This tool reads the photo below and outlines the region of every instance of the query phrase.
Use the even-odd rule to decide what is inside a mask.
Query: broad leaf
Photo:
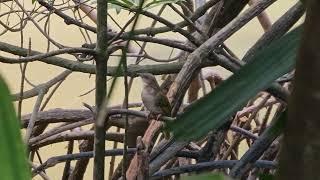
[[[273,42],[272,43],[252,57],[252,60],[219,86],[213,91],[193,104],[184,113],[177,117],[177,120],[172,122],[168,122],[168,130],[173,132],[174,137],[177,139],[190,140],[199,138],[203,136],[211,130],[216,130],[222,126],[229,118],[245,105],[246,102],[253,97],[260,91],[266,89],[274,81],[286,73],[293,69],[295,62],[297,50],[299,43],[302,27],[300,26]]]
[[[20,125],[15,113],[13,105],[11,101],[11,97],[7,86],[2,78],[0,76],[0,170],[1,180],[24,180],[31,179],[30,176],[29,169],[27,164],[26,153],[24,145],[21,138],[20,129]]]

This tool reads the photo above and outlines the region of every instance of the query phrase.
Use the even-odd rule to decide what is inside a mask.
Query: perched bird
[[[170,116],[171,114],[171,106],[166,96],[162,91],[155,78],[152,74],[148,73],[141,73],[139,74],[138,74],[141,78],[143,82],[143,89],[141,94],[141,98],[144,105],[147,110],[150,111],[150,115],[156,116],[158,118],[162,115],[166,116]]]

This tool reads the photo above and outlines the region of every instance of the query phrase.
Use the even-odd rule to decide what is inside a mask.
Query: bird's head
[[[141,78],[145,86],[158,86],[158,84],[155,77],[151,74],[149,73],[138,73],[138,74]]]

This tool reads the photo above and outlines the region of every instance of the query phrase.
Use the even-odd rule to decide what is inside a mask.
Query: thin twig
[[[23,98],[24,84],[25,80],[25,76],[27,65],[27,63],[24,63],[22,68],[21,75],[20,91],[20,96],[18,104],[18,117],[19,121],[21,119],[22,103],[23,99],[22,96]],[[31,48],[31,38],[29,38],[29,51],[27,56],[31,55],[30,54]]]
[[[26,144],[28,144],[30,138],[36,121],[37,119],[37,115],[40,109],[41,103],[45,94],[45,92],[41,89],[39,90],[39,94],[38,96],[35,104],[33,110],[30,120],[28,124],[27,131],[26,129],[26,134],[24,139]]]
[[[66,161],[62,177],[62,180],[68,180],[68,179],[70,172],[71,165],[71,161]],[[70,142],[69,140],[67,154],[72,154],[74,145],[74,141],[72,139]]]

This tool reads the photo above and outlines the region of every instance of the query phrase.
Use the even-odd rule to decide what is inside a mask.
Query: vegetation
[[[304,2],[298,2],[272,24],[265,10],[276,0],[194,0],[166,0],[138,1],[134,0],[58,1],[32,0],[33,8],[29,9],[19,0],[6,0],[0,2],[5,8],[0,13],[0,24],[4,29],[1,34],[13,33],[21,36],[21,46],[0,41],[0,63],[19,65],[21,74],[20,92],[10,95],[4,81],[0,78],[0,169],[1,179],[28,179],[39,176],[44,179],[51,179],[46,170],[60,163],[64,163],[64,169],[59,175],[63,180],[84,179],[89,161],[93,157],[93,179],[162,179],[274,179],[319,179],[320,175],[316,170],[319,164],[319,134],[318,129],[319,85],[317,81],[319,65],[318,38],[320,31],[318,23],[320,3],[315,0]],[[62,83],[74,72],[95,74],[95,105],[84,104],[83,109],[46,109],[47,104],[52,99]],[[143,73],[163,76],[160,86],[153,84],[158,91],[155,96],[170,102],[170,113],[149,112],[148,105],[130,101],[129,96],[136,78]],[[256,16],[265,32],[241,59],[224,42]],[[79,28],[85,42],[74,47],[62,44],[50,34],[52,17],[57,17],[67,25]],[[35,84],[29,81],[27,75],[27,66],[31,66],[37,61],[66,69],[57,76],[40,84]],[[28,48],[24,48],[24,31],[30,22],[47,41],[47,52],[41,52],[33,48],[30,38]],[[40,150],[46,146],[56,147],[60,143],[67,143],[67,153],[42,160]],[[161,50],[168,48],[177,51],[176,56],[162,59],[150,54],[146,47],[150,42]],[[130,13],[124,25],[119,25],[109,12],[114,8],[118,14],[124,11]],[[28,114],[22,114],[23,102],[31,98],[35,99],[33,110]],[[183,20],[177,23],[167,20],[164,16],[168,9]],[[153,20],[150,27],[139,29],[138,25],[142,17],[147,17]],[[223,77],[213,67],[219,66],[233,74],[228,78]],[[115,89],[116,83],[123,83],[124,97],[119,97]],[[184,40],[164,38],[160,34],[177,33]],[[109,103],[114,96],[123,99],[123,103],[117,106]],[[304,13],[306,7],[307,11],[305,24],[297,23]],[[113,148],[105,147],[108,141],[113,141]],[[16,114],[11,101],[17,101]],[[104,157],[111,157],[110,164],[106,163]],[[79,153],[75,153],[77,140],[79,144]],[[118,66],[111,66],[109,61],[116,62]],[[107,89],[108,76],[112,81]],[[160,100],[156,103],[161,107],[164,103]],[[91,129],[87,130],[83,127],[91,124]],[[32,87],[26,91],[25,84]],[[113,127],[117,127],[117,132],[112,132]],[[92,26],[89,21],[95,22],[96,26]],[[20,135],[23,131],[24,144]],[[283,147],[280,155],[280,143]],[[105,174],[107,166],[109,174]],[[15,16],[14,21],[9,16]],[[90,39],[93,35],[96,41]],[[116,156],[121,156],[117,162]]]
[[[23,180],[26,179],[30,179],[30,175],[27,163],[26,153],[25,149],[19,130],[19,122],[16,117],[13,105],[10,98],[10,94],[7,86],[1,76],[0,79],[0,100],[1,98],[0,105],[0,119],[1,117],[0,126],[0,142],[1,146],[0,151],[0,158],[1,162],[0,169],[1,178],[6,179],[19,179]]]

